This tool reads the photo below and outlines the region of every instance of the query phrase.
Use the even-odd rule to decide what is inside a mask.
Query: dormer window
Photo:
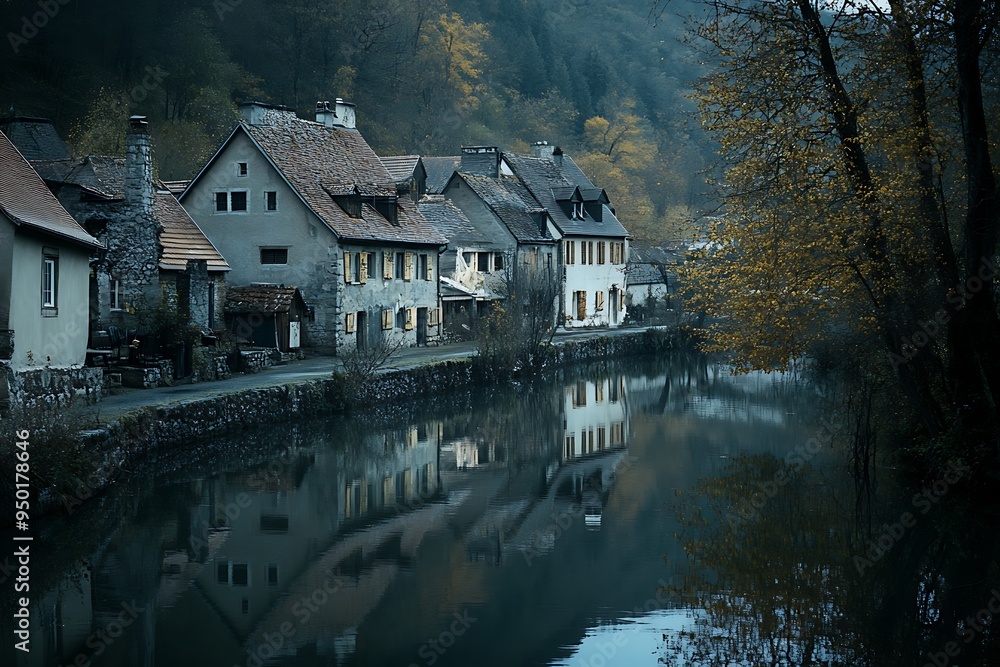
[[[248,176],[248,162],[237,162],[237,175],[240,177],[244,177]]]
[[[582,220],[585,215],[585,206],[583,202],[573,202],[573,219]]]

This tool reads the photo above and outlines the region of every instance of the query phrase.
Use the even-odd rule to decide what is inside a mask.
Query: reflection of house
[[[628,412],[624,380],[620,375],[593,381],[580,381],[565,389],[564,402],[565,429],[563,453],[563,461],[625,447],[628,433]]]
[[[86,355],[89,307],[87,282],[90,255],[102,246],[73,219],[4,134],[0,132],[0,401],[8,398],[8,384],[14,379],[8,375],[37,365],[55,369],[84,364]]]
[[[178,309],[192,325],[207,330],[216,327],[216,303],[220,298],[225,275],[231,268],[165,186],[154,182],[150,133],[144,117],[133,117],[125,140],[125,158],[98,156],[72,158],[50,122],[44,119],[16,118],[1,121],[30,151],[33,165],[73,217],[108,248],[90,277],[91,329],[96,330],[110,326],[135,327],[149,317],[163,293],[176,300]]]
[[[282,352],[287,352],[300,347],[302,322],[308,317],[308,308],[297,288],[278,285],[253,285],[242,287],[232,287],[227,291],[225,308],[227,329],[240,339],[250,341],[253,345],[266,348],[275,348]]]
[[[411,198],[399,195],[396,181],[356,129],[354,105],[338,100],[334,106],[318,103],[315,122],[301,119],[290,109],[254,103],[241,105],[243,120],[181,196],[182,204],[233,263],[232,283],[244,285],[257,282],[296,285],[315,314],[304,325],[303,344],[332,351],[347,352],[377,344],[386,337],[400,338],[408,345],[421,345],[439,337],[438,251],[447,241],[425,222]]]
[[[561,242],[561,262],[563,266],[563,290],[561,310],[565,326],[616,326],[623,321],[625,314],[625,269],[628,253],[628,233],[618,220],[605,191],[596,187],[560,148],[541,144],[535,146],[535,158],[504,154],[501,172],[513,174],[548,213],[553,236]]]

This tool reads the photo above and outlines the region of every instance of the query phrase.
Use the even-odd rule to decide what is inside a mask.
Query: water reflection
[[[360,417],[269,427],[155,462],[148,474],[138,472],[115,492],[47,528],[48,553],[37,565],[32,611],[37,642],[29,655],[10,653],[10,665],[90,664],[97,665],[622,665],[653,664],[680,656],[690,664],[809,664],[883,664],[893,641],[916,625],[896,592],[918,581],[894,559],[929,560],[918,547],[932,523],[921,524],[876,564],[880,573],[851,578],[852,557],[861,546],[854,491],[838,450],[826,448],[747,521],[727,522],[725,510],[751,496],[774,475],[786,455],[816,433],[819,401],[788,378],[768,376],[733,377],[698,360],[676,359],[638,365],[593,365],[565,372],[551,384],[531,389],[476,391]],[[899,514],[899,506],[878,503],[873,519]],[[871,641],[874,626],[886,630],[881,646]],[[981,557],[983,550],[967,539],[962,543]],[[905,497],[883,483],[887,498]]]

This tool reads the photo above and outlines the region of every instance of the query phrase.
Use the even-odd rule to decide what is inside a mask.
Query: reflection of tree
[[[785,484],[779,473],[790,469],[784,462],[769,455],[738,458],[722,476],[705,479],[680,509],[684,547],[691,567],[675,591],[698,620],[667,646],[669,657],[687,665],[925,665],[929,653],[940,653],[953,640],[962,658],[948,663],[987,665],[997,640],[987,630],[973,633],[967,618],[986,606],[1000,581],[996,561],[998,539],[980,505],[973,511],[956,490],[925,515],[912,502],[913,490],[884,489],[878,498],[864,498],[875,516],[860,526],[855,511],[855,492],[845,475],[842,482],[832,481],[807,464]],[[886,531],[907,510],[915,516],[914,527],[896,532],[890,544]],[[859,573],[855,556],[867,555],[880,541],[889,546]]]

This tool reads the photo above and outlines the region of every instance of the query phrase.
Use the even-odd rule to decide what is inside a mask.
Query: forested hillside
[[[52,1],[12,0],[0,2],[0,21],[6,40],[0,51],[0,103],[4,112],[52,118],[77,153],[121,154],[126,116],[133,112],[151,117],[160,178],[190,178],[231,129],[236,119],[236,102],[249,98],[292,106],[308,118],[316,101],[340,96],[358,103],[358,125],[378,153],[456,154],[462,144],[489,144],[520,152],[539,139],[563,146],[613,197],[623,220],[637,236],[655,240],[677,236],[683,223],[706,209],[704,170],[713,152],[692,115],[694,108],[687,98],[692,81],[702,73],[695,57],[681,41],[688,4],[677,3],[654,23],[649,0],[342,0],[233,0],[156,2],[152,0]]]

